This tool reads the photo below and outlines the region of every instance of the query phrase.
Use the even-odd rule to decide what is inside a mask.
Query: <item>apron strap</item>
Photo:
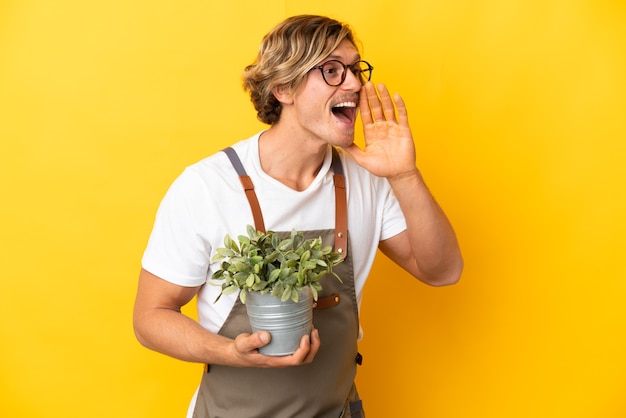
[[[335,192],[335,236],[334,251],[339,252],[344,260],[347,255],[348,246],[347,219],[347,206],[346,187],[342,164],[337,151],[335,147],[332,147],[332,162],[331,167],[334,173],[333,179]],[[235,150],[231,146],[223,149],[237,173],[251,208],[256,229],[262,232],[266,232],[262,214],[252,181],[246,172]]]
[[[230,160],[238,175],[243,188],[250,205],[252,211],[255,227],[257,231],[266,232],[262,214],[260,207],[254,188],[253,182],[247,174],[236,152],[231,146],[223,150]]]
[[[335,147],[332,147],[332,163],[331,167],[334,173],[333,179],[335,192],[335,239],[334,250],[340,253],[342,258],[346,259],[348,247],[347,242],[347,203],[345,179],[342,164],[337,151]]]

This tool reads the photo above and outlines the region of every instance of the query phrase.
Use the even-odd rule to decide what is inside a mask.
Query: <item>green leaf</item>
[[[249,246],[250,244],[250,238],[247,236],[243,235],[239,235],[238,238],[237,238],[240,244],[240,245],[244,245]]]
[[[276,252],[272,252],[266,256],[264,262],[265,264],[269,264],[279,259],[281,254],[279,252],[275,251]]]
[[[285,266],[286,267],[281,267],[279,276],[279,280],[283,281],[284,280],[289,276],[289,272],[290,270],[289,268]]]
[[[266,288],[269,282],[260,280],[261,281],[256,282],[251,288],[251,290],[256,291],[260,291]]]
[[[290,239],[286,239],[282,241],[278,247],[278,250],[281,251],[286,251],[290,249],[291,249],[292,244],[292,240]]]
[[[288,285],[289,286],[286,286],[283,293],[281,297],[281,301],[284,302],[290,299],[291,297],[292,286]]]
[[[249,269],[248,265],[246,263],[238,261],[239,262],[231,263],[231,266],[238,271],[248,271]]]
[[[229,234],[226,234],[224,238],[224,246],[228,249],[232,248],[233,243],[232,239]]]
[[[303,268],[311,270],[315,269],[318,264],[319,263],[317,263],[313,261],[304,261],[306,262],[302,262],[301,264]]]
[[[279,247],[280,243],[280,238],[278,235],[274,234],[272,234],[271,241],[271,247],[275,249]]]
[[[229,258],[235,255],[236,255],[235,252],[228,248],[221,248],[221,247],[216,249],[216,253],[213,256],[211,260],[213,261],[217,261],[221,260],[225,258]]]
[[[255,281],[255,276],[254,274],[250,274],[247,278],[245,283],[247,287],[251,287],[254,285]]]
[[[294,273],[290,273],[288,277],[283,280],[283,282],[287,285],[294,285],[297,283],[298,273],[296,272]]]
[[[249,260],[251,264],[257,264],[261,263],[262,265],[263,261],[264,257],[263,257],[259,255],[255,255],[257,254],[255,250],[253,257],[252,255],[249,259]]]
[[[238,289],[238,287],[234,285],[230,285],[222,289],[222,294],[227,295],[235,293]]]
[[[292,244],[292,248],[295,249],[301,246],[304,239],[303,233],[298,231],[292,228],[289,239],[291,240]]]
[[[222,289],[223,288],[232,284],[233,283],[233,279],[232,276],[228,275],[223,275],[221,279],[225,281],[224,282],[222,285]]]
[[[281,273],[281,269],[274,269],[270,274],[268,280],[268,282],[272,283],[272,282],[276,281]]]
[[[300,257],[297,253],[293,252],[290,251],[290,252],[285,253],[285,258],[290,261],[291,261],[296,264],[299,261]]]
[[[339,282],[343,284],[343,282],[340,276],[335,273],[336,272],[331,272],[331,273]]]
[[[280,282],[276,282],[272,290],[271,295],[275,297],[281,297],[284,290],[284,287],[282,283]]]

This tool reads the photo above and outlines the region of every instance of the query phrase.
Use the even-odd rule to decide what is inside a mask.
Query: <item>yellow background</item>
[[[184,167],[261,128],[240,85],[241,69],[253,60],[261,37],[283,17],[301,13],[324,13],[351,23],[365,46],[364,57],[375,66],[374,79],[401,93],[407,102],[423,175],[456,227],[467,262],[463,280],[455,287],[436,289],[421,285],[380,257],[366,288],[362,318],[365,331],[358,381],[369,417],[484,418],[521,417],[616,418],[626,416],[626,287],[624,253],[626,246],[626,7],[621,0],[532,0],[276,1],[155,1],[3,0],[0,11],[0,417],[181,417],[200,377],[201,366],[173,360],[140,347],[132,333],[131,312],[140,260],[158,203],[171,182]]]

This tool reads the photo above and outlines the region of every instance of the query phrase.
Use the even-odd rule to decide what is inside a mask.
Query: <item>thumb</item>
[[[258,338],[259,345],[257,345],[257,347],[261,347],[267,345],[271,340],[271,335],[269,332],[265,331],[260,331],[252,335]]]
[[[269,332],[265,331],[260,331],[253,334],[241,334],[235,338],[235,345],[238,352],[243,353],[248,353],[268,344],[271,340],[271,336]]]

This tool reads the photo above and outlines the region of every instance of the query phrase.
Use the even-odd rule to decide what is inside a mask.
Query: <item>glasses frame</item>
[[[334,87],[340,86],[345,80],[349,69],[355,77],[357,77],[361,83],[361,84],[365,84],[366,82],[370,81],[374,67],[366,61],[362,60],[359,60],[351,64],[347,65],[340,61],[335,59],[333,59],[325,62],[318,66],[312,68],[310,71],[314,70],[318,70],[321,72],[323,79],[327,85]],[[323,70],[324,66],[331,62],[335,62],[340,64],[343,68],[343,73],[340,82],[336,84],[332,84],[327,80]],[[363,72],[360,67],[355,67],[360,64],[363,63],[367,65],[367,69],[368,75],[367,80],[361,81],[364,80],[360,76]]]

